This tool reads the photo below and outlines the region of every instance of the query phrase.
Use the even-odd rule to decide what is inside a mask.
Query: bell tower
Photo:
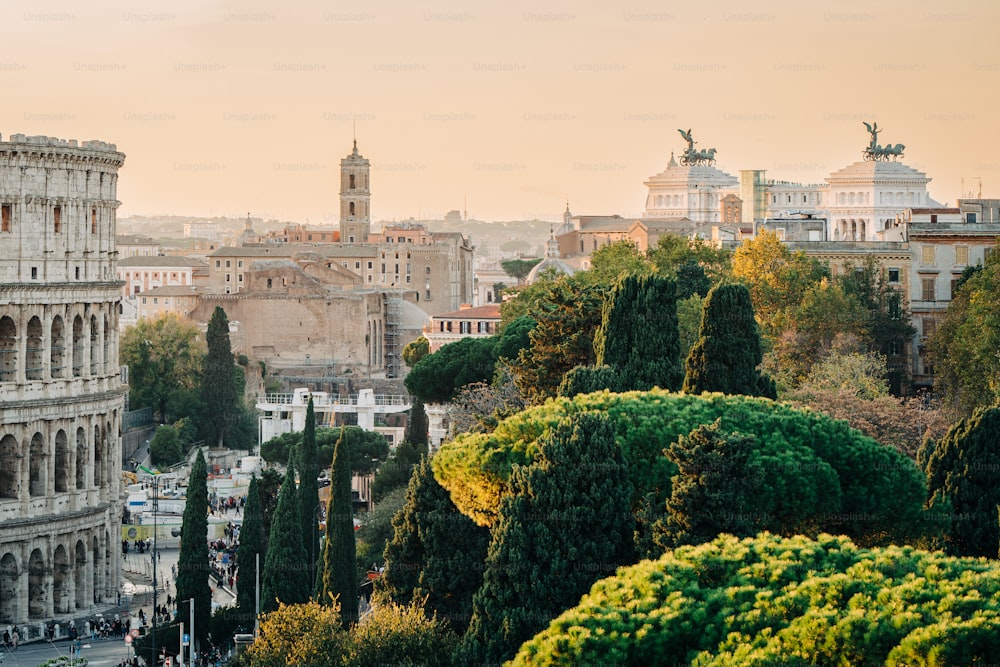
[[[355,138],[352,153],[341,160],[340,209],[340,243],[367,244],[370,230],[370,195],[369,184],[370,162],[359,154]]]

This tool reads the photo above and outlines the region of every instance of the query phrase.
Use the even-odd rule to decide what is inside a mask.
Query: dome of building
[[[572,275],[577,271],[559,258],[559,254],[558,242],[555,238],[553,231],[550,228],[550,237],[546,245],[546,258],[534,267],[532,269],[525,280],[529,284],[534,283],[542,273],[554,271],[566,275]]]

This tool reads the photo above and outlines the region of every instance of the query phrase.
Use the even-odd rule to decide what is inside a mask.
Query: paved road
[[[38,642],[20,645],[17,651],[7,651],[2,654],[2,667],[22,666],[27,667],[34,667],[61,655],[69,655],[71,648],[70,640],[61,640],[52,643],[44,642]],[[115,667],[124,659],[133,655],[131,651],[120,638],[84,642],[81,654],[88,658],[90,667]]]

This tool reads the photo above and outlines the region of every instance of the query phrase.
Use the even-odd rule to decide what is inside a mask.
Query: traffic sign
[[[124,640],[127,645],[131,644],[133,639],[131,635],[130,634],[125,636]]]
[[[130,630],[130,633],[132,637],[138,637],[139,635],[139,629],[135,628]]]
[[[188,645],[190,641],[190,636],[188,633],[184,633],[182,637],[182,641],[183,645]]]

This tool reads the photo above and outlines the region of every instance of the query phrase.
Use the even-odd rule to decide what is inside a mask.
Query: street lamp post
[[[156,666],[156,643],[157,607],[158,602],[157,591],[158,586],[157,577],[157,522],[158,500],[158,478],[154,475],[152,479],[153,497],[152,502],[154,534],[153,533],[152,565],[153,579],[152,577],[153,595],[153,611],[151,641],[151,666]]]

